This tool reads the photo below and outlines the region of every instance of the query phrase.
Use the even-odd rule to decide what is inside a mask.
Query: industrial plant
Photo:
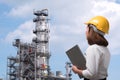
[[[48,9],[44,9],[40,10],[37,10],[33,11],[34,16],[35,14],[35,19],[34,17],[33,21],[35,24],[35,30],[34,28],[33,33],[37,36],[33,38],[31,43],[25,43],[23,42],[19,39],[15,39],[14,43],[13,41],[13,46],[17,48],[16,54],[15,56],[11,56],[7,58],[7,80],[72,80],[71,75],[71,63],[67,62],[66,61],[65,67],[66,73],[64,74],[62,74],[62,72],[58,70],[56,73],[51,72],[51,69],[49,64],[49,60],[52,55],[51,53],[50,55],[49,44],[49,40],[50,36],[49,35],[50,31],[49,26]]]

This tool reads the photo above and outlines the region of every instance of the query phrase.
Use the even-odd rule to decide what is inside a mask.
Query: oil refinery
[[[62,72],[58,70],[55,74],[52,72],[49,64],[49,60],[52,55],[50,54],[49,45],[49,40],[50,36],[49,35],[50,31],[49,27],[48,10],[49,9],[41,9],[43,10],[39,10],[33,11],[34,16],[35,14],[35,19],[34,17],[33,21],[35,24],[35,30],[34,28],[33,33],[37,36],[33,38],[31,43],[25,43],[23,42],[19,39],[15,39],[14,43],[13,41],[13,46],[17,48],[16,54],[15,56],[11,56],[7,58],[7,80],[72,80],[71,75],[71,63],[67,62],[66,61],[65,67],[66,73],[64,74],[62,74]]]

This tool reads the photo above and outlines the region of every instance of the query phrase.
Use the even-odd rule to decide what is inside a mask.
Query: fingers
[[[76,66],[73,65],[72,68],[73,72],[76,73],[77,73],[77,69],[78,70]]]

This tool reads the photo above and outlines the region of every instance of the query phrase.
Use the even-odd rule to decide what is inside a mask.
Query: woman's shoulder
[[[101,46],[98,46],[100,45],[95,44],[91,45],[87,48],[90,49],[96,49]]]
[[[106,47],[95,44],[91,45],[90,45],[87,50],[88,51],[94,52],[95,51],[100,52],[106,48]]]
[[[93,56],[91,55],[97,55],[100,54],[101,56],[101,52],[100,47],[102,47],[96,44],[92,45],[90,45],[86,51],[86,54]],[[98,54],[96,54],[96,53],[97,53]]]
[[[109,52],[109,49],[106,47],[95,44],[94,45],[90,45],[87,50],[88,53],[89,51],[92,52],[104,53]]]
[[[92,48],[96,49],[103,48],[108,48],[106,47],[95,44],[91,45],[87,48]]]

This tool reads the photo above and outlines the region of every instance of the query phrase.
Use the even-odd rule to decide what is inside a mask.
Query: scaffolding
[[[49,49],[49,31],[50,33],[49,27],[48,20],[49,22],[48,15],[48,10],[46,9],[42,9],[44,10],[38,10],[33,12],[33,14],[37,17],[33,19],[33,22],[35,22],[35,30],[33,30],[33,33],[37,36],[32,39],[32,43],[24,43],[19,40],[21,39],[16,39],[14,43],[13,41],[13,47],[14,45],[17,49],[17,53],[16,57],[14,57],[12,56],[7,58],[8,64],[7,62],[8,69],[8,73],[7,71],[8,76],[8,80],[71,80],[71,65],[70,63],[66,63],[66,74],[64,75],[61,74],[61,71],[56,71],[56,75],[53,74],[50,70],[49,60],[51,55]]]

